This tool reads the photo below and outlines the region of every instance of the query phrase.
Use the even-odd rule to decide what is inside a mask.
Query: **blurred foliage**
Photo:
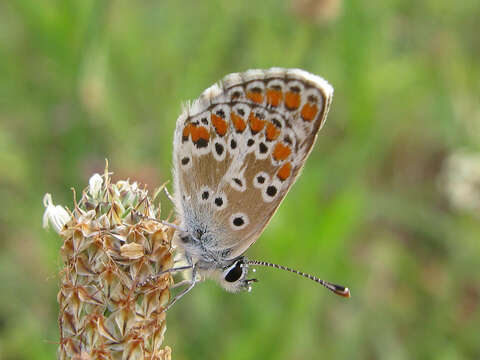
[[[480,359],[480,286],[477,273],[480,267],[480,214],[452,206],[440,181],[446,157],[460,149],[480,152],[480,40],[478,36],[479,0],[447,1],[352,0],[184,1],[7,0],[0,3],[0,197],[4,206],[0,214],[0,359],[54,359],[58,338],[56,293],[58,288],[59,240],[54,232],[41,229],[43,193],[53,192],[55,203],[72,204],[71,187],[84,188],[91,173],[102,170],[107,156],[116,179],[131,177],[154,188],[170,178],[172,135],[181,102],[198,96],[201,91],[230,72],[275,66],[302,68],[325,77],[336,89],[330,116],[303,173],[260,240],[249,250],[249,257],[279,262],[351,287],[352,299],[337,298],[314,284],[287,274],[259,268],[259,282],[251,294],[230,295],[211,282],[202,283],[169,312],[166,343],[173,347],[173,359]],[[164,198],[166,214],[172,208]]]

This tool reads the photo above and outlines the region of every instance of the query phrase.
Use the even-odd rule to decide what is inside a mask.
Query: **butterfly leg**
[[[166,307],[164,310],[165,312],[169,310],[175,303],[192,289],[195,285],[197,281],[197,273],[196,268],[194,265],[192,268],[192,277],[188,287],[174,297]],[[188,283],[187,281],[183,281],[178,284],[184,283],[182,284],[184,284]]]
[[[158,277],[167,273],[172,273],[190,269],[194,268],[193,267],[192,265],[184,265],[186,266],[181,266],[172,268],[165,270],[153,275],[148,276],[147,278],[138,285],[143,286],[144,286],[154,280],[158,278]]]
[[[191,280],[190,280],[186,279],[188,280],[183,280],[174,284],[170,286],[170,290],[173,289],[184,286],[191,283]]]
[[[165,194],[170,201],[171,201],[174,206],[175,204],[175,202],[173,198],[169,192],[166,186],[163,189],[165,193]]]

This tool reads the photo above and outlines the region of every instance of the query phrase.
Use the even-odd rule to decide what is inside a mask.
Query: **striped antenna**
[[[349,289],[345,287],[328,282],[320,279],[315,276],[308,274],[280,265],[262,261],[250,260],[246,260],[245,263],[255,266],[256,265],[274,268],[279,269],[293,273],[309,279],[318,283],[322,285],[329,290],[338,295],[347,298],[349,298],[351,294]]]

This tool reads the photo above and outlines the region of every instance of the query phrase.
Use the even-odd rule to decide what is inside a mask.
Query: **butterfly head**
[[[223,288],[230,292],[251,291],[251,283],[259,281],[256,279],[247,279],[249,269],[247,262],[244,257],[240,257],[233,260],[227,265],[217,271],[217,279]]]

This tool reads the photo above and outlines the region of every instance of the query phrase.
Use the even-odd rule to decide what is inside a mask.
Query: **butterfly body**
[[[299,69],[272,68],[268,70],[251,70],[226,76],[221,82],[205,90],[197,100],[187,106],[178,119],[174,139],[174,200],[180,228],[176,241],[178,247],[184,254],[187,261],[199,274],[217,279],[226,290],[235,291],[248,288],[250,280],[245,279],[248,267],[242,255],[258,238],[270,220],[301,170],[313,146],[319,130],[323,126],[333,95],[333,88],[323,79]]]

